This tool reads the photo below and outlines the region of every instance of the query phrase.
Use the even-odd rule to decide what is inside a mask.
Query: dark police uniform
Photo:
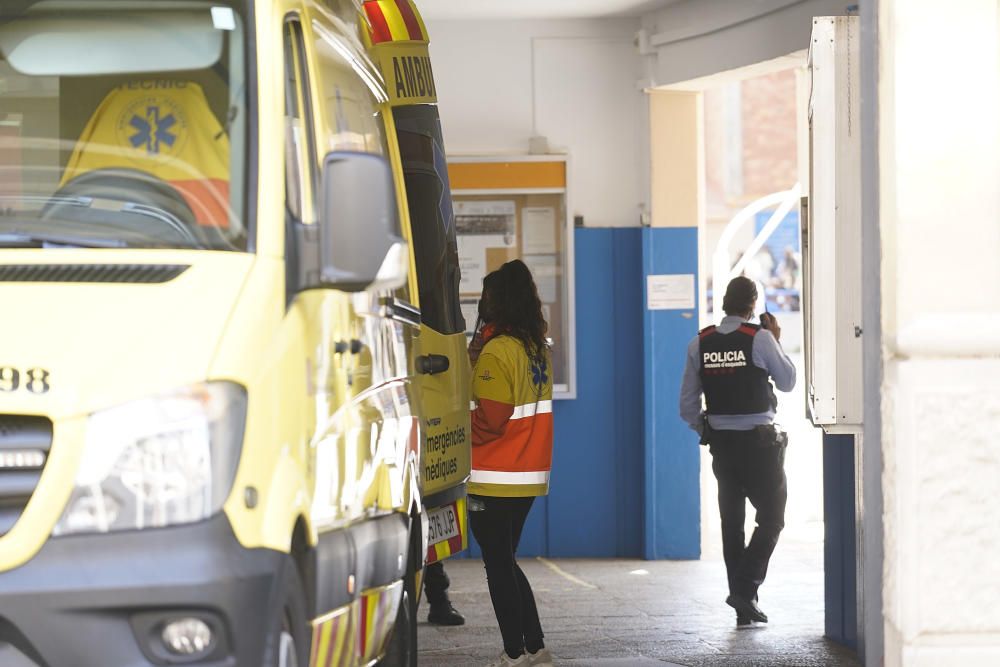
[[[775,408],[777,403],[767,371],[752,364],[754,339],[762,327],[749,323],[742,323],[736,331],[726,334],[720,333],[715,325],[706,328],[699,333],[699,346],[702,361],[700,373],[707,406],[707,415],[741,415],[766,412]]]
[[[768,564],[784,524],[787,484],[784,470],[785,436],[772,425],[777,402],[771,380],[772,372],[782,379],[778,388],[788,391],[794,384],[794,367],[770,333],[737,317],[727,316],[719,327],[712,326],[703,330],[689,348],[688,366],[682,388],[681,412],[691,425],[702,431],[702,444],[709,444],[713,458],[713,471],[718,481],[724,555],[731,593],[753,601],[766,575]],[[748,545],[745,540],[745,503],[748,498],[756,509],[757,526]],[[700,393],[705,395],[706,409],[699,424],[693,423],[692,410],[700,410]],[[698,407],[693,409],[692,396],[699,401]]]

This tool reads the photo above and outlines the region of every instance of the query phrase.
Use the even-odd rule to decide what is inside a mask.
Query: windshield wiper
[[[19,232],[9,233],[0,232],[0,247],[8,247],[41,248],[55,246],[85,248],[127,248],[127,243],[117,239],[107,239],[89,238],[67,235],[38,233],[34,232],[30,233]]]

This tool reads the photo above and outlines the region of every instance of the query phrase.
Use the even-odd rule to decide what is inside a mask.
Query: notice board
[[[575,398],[575,347],[572,228],[567,201],[567,160],[564,155],[449,158],[449,176],[451,184],[461,272],[460,292],[468,336],[472,336],[484,276],[508,261],[520,258],[531,270],[538,289],[552,347],[555,398]]]

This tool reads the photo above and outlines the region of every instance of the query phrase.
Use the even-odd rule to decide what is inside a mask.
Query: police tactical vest
[[[767,371],[752,364],[752,354],[755,337],[761,326],[745,323],[736,330],[727,334],[719,333],[714,325],[700,331],[700,375],[709,415],[737,415],[763,413],[775,408],[777,403]]]

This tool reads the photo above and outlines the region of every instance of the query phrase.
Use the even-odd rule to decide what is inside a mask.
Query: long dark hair
[[[479,307],[480,322],[494,326],[495,335],[509,335],[520,340],[530,359],[542,358],[547,345],[545,335],[547,328],[536,286],[530,271],[521,260],[512,260],[486,276],[483,283],[483,294]]]

